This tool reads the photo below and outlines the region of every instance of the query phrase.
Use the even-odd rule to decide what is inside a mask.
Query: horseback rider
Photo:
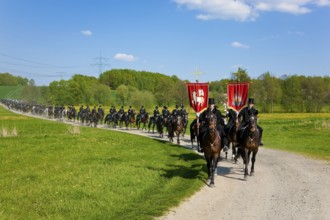
[[[228,134],[230,130],[234,125],[235,127],[236,121],[235,123],[237,116],[238,118],[238,113],[232,109],[229,109],[227,112],[226,117],[228,117],[229,118],[227,123],[225,127],[225,131],[227,135]]]
[[[222,148],[224,152],[228,151],[228,140],[224,129],[225,125],[224,120],[225,116],[222,115],[220,110],[215,106],[215,102],[214,98],[209,98],[208,104],[208,108],[201,113],[199,117],[199,120],[201,124],[200,128],[200,132],[198,136],[198,139],[201,143],[202,138],[206,131],[208,126],[206,122],[207,120],[207,115],[209,111],[212,111],[213,115],[214,113],[217,119],[216,128],[221,138],[221,142]],[[200,150],[203,152],[203,149]]]
[[[87,113],[91,112],[90,111],[89,105],[87,105],[85,110],[86,112]]]
[[[180,115],[180,112],[178,108],[180,107],[177,105],[176,104],[175,109],[173,109],[172,113],[173,114],[171,115],[176,117]]]
[[[94,106],[94,109],[93,107],[91,114],[92,112],[92,116],[93,115],[97,113],[96,106]]]
[[[117,112],[115,106],[111,106],[110,111],[111,116],[112,115]]]
[[[162,114],[164,118],[168,118],[170,115],[170,113],[166,105],[165,105],[162,110]]]
[[[187,123],[186,119],[186,115],[187,115],[186,109],[185,109],[183,104],[181,104],[181,106],[180,115],[181,115],[183,119],[183,123],[186,124]]]
[[[100,104],[98,108],[98,113],[102,115],[104,115],[104,111],[101,106]]]
[[[123,114],[124,112],[124,107],[122,105],[120,109],[118,112],[119,114]]]
[[[146,111],[144,107],[145,106],[141,106],[141,108],[139,114],[137,116],[137,121],[141,120],[142,117],[143,119],[143,117],[146,113]]]
[[[160,113],[158,109],[158,106],[156,106],[153,112],[155,120],[159,115]]]
[[[241,123],[238,130],[238,134],[241,134],[237,137],[241,137],[242,133],[243,135],[243,130],[247,127],[250,116],[253,115],[257,116],[258,114],[258,110],[254,108],[254,100],[253,98],[249,98],[248,101],[248,106],[242,109],[239,114],[238,117],[241,122]],[[260,146],[263,146],[262,137],[263,129],[258,125],[257,125],[260,135]]]
[[[131,115],[133,112],[132,106],[129,106],[128,112],[127,110],[128,115]]]

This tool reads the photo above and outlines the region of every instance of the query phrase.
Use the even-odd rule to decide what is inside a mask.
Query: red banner
[[[197,113],[199,113],[206,109],[208,105],[208,83],[187,83],[188,93],[190,105],[196,112]]]
[[[233,109],[239,112],[243,107],[245,107],[247,100],[249,87],[249,83],[231,83],[227,85],[228,105],[228,107]]]

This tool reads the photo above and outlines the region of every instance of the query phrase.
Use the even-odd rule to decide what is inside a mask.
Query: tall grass
[[[75,128],[65,124],[40,120],[13,114],[0,107],[0,128],[4,128],[11,132],[15,127],[17,136],[0,136],[0,219],[38,219],[42,218],[59,219],[151,219],[162,214],[171,207],[176,205],[184,198],[190,195],[204,185],[205,174],[205,161],[198,155],[191,151],[166,142],[118,132],[85,127]]]

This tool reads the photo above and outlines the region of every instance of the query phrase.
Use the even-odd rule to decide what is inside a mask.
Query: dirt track
[[[158,218],[160,220],[168,220],[175,219],[182,220],[187,219],[191,220],[198,219],[208,220],[219,219],[263,219],[284,219],[299,219],[326,220],[330,219],[330,166],[323,161],[313,160],[302,156],[280,151],[272,150],[264,148],[260,148],[257,157],[255,168],[255,175],[244,181],[243,174],[242,160],[240,159],[237,164],[233,164],[231,160],[222,159],[218,165],[217,175],[215,179],[216,188],[210,188],[205,185],[201,190],[178,206],[170,210],[165,216]],[[157,135],[135,130],[131,130],[130,133],[152,137]],[[185,137],[182,142],[183,146],[190,148],[190,143]],[[115,129],[125,132],[125,129]]]

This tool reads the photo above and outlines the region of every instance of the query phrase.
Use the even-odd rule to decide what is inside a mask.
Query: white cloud
[[[330,0],[316,0],[316,2],[315,2],[317,5],[322,7],[323,6],[330,6]]]
[[[288,34],[291,35],[297,35],[301,36],[305,35],[305,33],[300,31],[288,31]]]
[[[316,5],[316,6],[321,7],[330,6],[330,0],[263,0],[172,0],[180,6],[184,6],[189,10],[197,11],[199,13],[196,17],[197,19],[206,20],[216,19],[227,20],[231,20],[246,21],[255,20],[259,16],[260,12],[268,12],[275,11],[285,13],[295,14],[296,15],[309,13],[313,10],[311,8]]]
[[[252,7],[244,2],[237,0],[174,0],[178,5],[182,6],[186,6],[190,10],[194,10],[199,11],[202,13],[197,15],[197,19],[206,20],[219,19],[226,20],[230,19],[242,21],[249,20],[254,20],[258,16],[255,12]]]
[[[235,41],[231,43],[231,46],[237,48],[241,48],[248,49],[249,47],[249,46],[236,41]]]
[[[118,60],[131,62],[136,60],[137,58],[132,55],[123,53],[118,53],[113,57]]]
[[[83,30],[79,32],[81,33],[81,34],[85,36],[92,36],[93,32],[92,34],[92,31],[88,30]]]

